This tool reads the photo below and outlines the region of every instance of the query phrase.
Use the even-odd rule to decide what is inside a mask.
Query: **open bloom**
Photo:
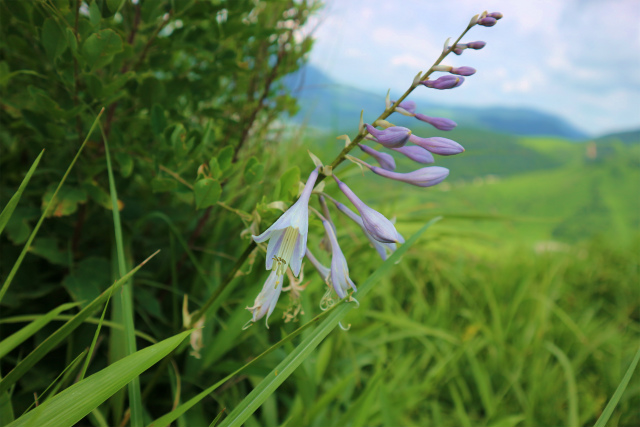
[[[426,167],[407,173],[402,173],[387,171],[381,168],[369,165],[370,170],[376,174],[388,178],[404,182],[421,187],[427,187],[435,185],[443,181],[449,175],[449,170],[443,167],[436,166]]]
[[[397,245],[394,243],[383,243],[373,238],[373,236],[369,233],[365,227],[361,217],[348,208],[347,206],[335,200],[333,200],[337,208],[353,221],[360,226],[363,232],[367,238],[373,246],[383,260],[387,260],[389,253],[393,253],[397,249]]]
[[[257,244],[269,240],[266,259],[266,270],[273,269],[280,275],[284,275],[288,266],[290,267],[296,277],[299,275],[306,248],[308,231],[308,203],[318,175],[317,167],[310,175],[300,197],[275,223],[259,236],[251,236]]]
[[[357,291],[356,286],[349,276],[349,271],[346,259],[339,246],[333,227],[328,221],[324,220],[323,223],[325,229],[331,243],[331,247],[332,257],[330,274],[331,278],[331,285],[340,299],[344,298],[350,287],[355,291]]]
[[[282,289],[283,279],[283,275],[279,274],[275,268],[270,274],[265,282],[261,291],[255,300],[253,307],[247,307],[248,310],[252,312],[252,317],[251,321],[254,323],[266,315],[265,323],[268,329],[268,319],[274,310]]]
[[[366,124],[366,129],[379,143],[388,148],[399,147],[405,145],[408,139],[411,134],[411,130],[405,127],[397,126],[393,126],[383,130],[379,130],[368,124]]]
[[[431,152],[432,153],[445,156],[458,154],[465,151],[463,147],[458,143],[450,139],[439,137],[422,138],[415,135],[411,135],[410,140],[413,143]]]
[[[340,189],[345,195],[354,205],[360,213],[365,228],[371,235],[375,239],[383,243],[404,243],[404,239],[397,231],[392,223],[383,215],[368,206],[358,198],[356,194],[345,184],[338,179],[334,174],[333,176]]]
[[[375,158],[382,168],[393,171],[396,167],[394,157],[386,153],[378,151],[374,149],[363,144],[358,144],[359,148],[364,152],[370,155]]]

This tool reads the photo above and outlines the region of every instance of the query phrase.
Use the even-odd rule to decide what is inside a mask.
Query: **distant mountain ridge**
[[[338,83],[312,65],[306,65],[297,72],[285,77],[284,83],[299,100],[300,112],[294,117],[294,121],[307,122],[315,127],[339,131],[350,130],[359,119],[361,109],[365,108],[365,120],[374,120],[384,107],[384,97],[356,88]],[[447,117],[455,120],[459,125],[472,128],[523,136],[551,136],[577,140],[586,140],[590,136],[558,116],[528,108],[492,107],[480,108],[476,107],[438,106],[421,102],[425,114]],[[407,125],[416,123],[414,119],[395,114],[393,121],[396,125]]]

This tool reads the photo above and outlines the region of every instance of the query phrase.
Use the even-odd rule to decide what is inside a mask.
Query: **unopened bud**
[[[471,75],[475,74],[476,70],[474,68],[466,66],[461,66],[463,67],[453,67],[449,72],[453,74],[464,76],[471,76]]]
[[[428,123],[434,127],[439,130],[445,131],[449,131],[455,128],[458,125],[454,121],[446,118],[430,117],[423,114],[418,113],[414,116],[418,119],[424,122]]]
[[[411,133],[410,129],[404,127],[396,126],[390,127],[384,130],[379,130],[368,124],[366,124],[366,129],[376,140],[378,142],[384,146],[390,148],[399,147],[405,145]]]
[[[486,16],[478,21],[478,25],[484,26],[486,27],[490,27],[494,26],[497,22],[497,19],[489,16]]]
[[[390,154],[378,151],[374,149],[363,144],[358,144],[359,148],[364,152],[375,158],[382,168],[387,170],[394,171],[396,166],[394,158]]]
[[[464,77],[449,76],[442,76],[435,80],[427,80],[419,82],[427,87],[441,90],[453,88],[459,86],[464,82]]]
[[[489,17],[491,17],[497,20],[501,19],[503,16],[503,14],[499,12],[493,12],[486,15]]]
[[[423,138],[415,135],[410,135],[409,141],[433,153],[445,156],[458,154],[465,151],[463,147],[458,143],[452,140],[446,138],[440,137]]]
[[[391,149],[404,155],[410,159],[418,163],[425,164],[430,164],[435,162],[434,157],[430,152],[423,148],[419,146],[414,145],[410,146],[406,145],[403,147],[395,148]]]
[[[416,108],[416,103],[413,101],[403,101],[397,106],[395,110],[403,115],[412,116],[415,114]],[[397,101],[392,101],[393,105]]]
[[[486,44],[486,42],[482,41],[476,41],[472,42],[466,43],[467,48],[471,49],[478,50],[482,49]]]

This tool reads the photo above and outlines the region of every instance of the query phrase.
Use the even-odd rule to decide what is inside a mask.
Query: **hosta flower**
[[[374,157],[381,167],[387,170],[393,171],[396,167],[394,157],[386,153],[378,151],[363,144],[358,144],[359,148],[364,152]]]
[[[458,154],[465,151],[463,147],[458,143],[449,139],[441,137],[436,137],[424,138],[413,135],[411,135],[410,140],[413,143],[433,153],[445,156]]]
[[[323,223],[325,229],[331,243],[331,247],[332,257],[330,274],[331,278],[331,285],[340,299],[343,299],[347,294],[350,287],[355,291],[358,291],[354,283],[349,276],[349,271],[346,259],[339,246],[336,235],[332,226],[328,221],[324,220]]]
[[[358,198],[348,186],[342,182],[334,175],[333,176],[340,189],[345,195],[354,205],[360,213],[364,226],[373,238],[383,243],[404,243],[404,239],[397,231],[392,223],[383,215],[368,206]],[[380,168],[377,169],[385,170]]]
[[[449,175],[449,170],[442,167],[434,166],[422,168],[412,172],[406,173],[402,173],[387,171],[381,168],[369,165],[370,170],[378,175],[395,180],[404,182],[421,187],[427,187],[435,185],[443,181]]]
[[[458,77],[450,75],[442,76],[435,80],[428,80],[420,81],[420,83],[427,87],[441,90],[454,88],[460,86],[464,81],[464,77]]]
[[[335,200],[333,200],[337,208],[353,221],[360,226],[363,232],[367,238],[373,246],[383,260],[387,260],[389,253],[393,253],[397,249],[397,245],[394,243],[383,243],[373,238],[373,236],[369,233],[365,227],[361,217],[348,208],[347,206]]]
[[[365,125],[367,130],[374,138],[375,136],[377,142],[388,148],[399,147],[405,145],[408,139],[411,134],[411,130],[405,127],[393,126],[383,130],[379,130],[368,124]]]
[[[404,155],[410,159],[418,163],[425,164],[429,164],[434,163],[434,158],[432,154],[427,150],[419,146],[407,146],[396,148],[391,149]]]
[[[252,312],[252,317],[251,322],[255,322],[254,323],[266,315],[265,323],[268,329],[268,319],[274,310],[282,289],[283,281],[283,275],[278,273],[278,272],[275,268],[270,274],[265,282],[261,291],[255,300],[253,307],[247,307],[248,310]]]
[[[449,131],[455,128],[458,125],[454,121],[446,118],[430,117],[420,113],[416,113],[415,116],[418,119],[424,122],[428,123],[434,127],[439,130],[445,131]]]
[[[318,169],[315,169],[310,175],[300,197],[275,223],[259,236],[251,236],[256,243],[261,243],[269,240],[266,261],[266,270],[273,269],[280,275],[284,275],[288,266],[290,267],[296,277],[299,275],[306,248],[308,229],[308,207],[309,199],[318,176]]]
[[[317,260],[307,246],[306,251],[306,257],[316,269],[322,278],[325,283],[330,286],[331,280],[331,269],[326,267]]]

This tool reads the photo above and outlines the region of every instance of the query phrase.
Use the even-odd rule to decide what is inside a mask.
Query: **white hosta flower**
[[[277,271],[280,276],[284,275],[289,266],[295,276],[299,276],[303,258],[305,254],[308,231],[308,204],[314,186],[318,176],[318,169],[315,169],[310,175],[300,197],[275,223],[259,236],[252,236],[255,243],[261,243],[269,240],[266,261],[266,269]]]
[[[251,322],[254,323],[266,315],[265,323],[268,329],[268,319],[274,310],[281,292],[283,283],[283,275],[279,274],[275,268],[270,274],[265,282],[262,290],[254,301],[253,307],[247,307],[248,310],[252,312],[252,317]]]
[[[322,221],[331,244],[332,257],[330,274],[331,278],[331,285],[340,299],[342,299],[347,295],[347,291],[351,288],[355,291],[357,291],[356,286],[349,276],[349,271],[346,259],[339,246],[335,233],[331,224],[327,221]]]

